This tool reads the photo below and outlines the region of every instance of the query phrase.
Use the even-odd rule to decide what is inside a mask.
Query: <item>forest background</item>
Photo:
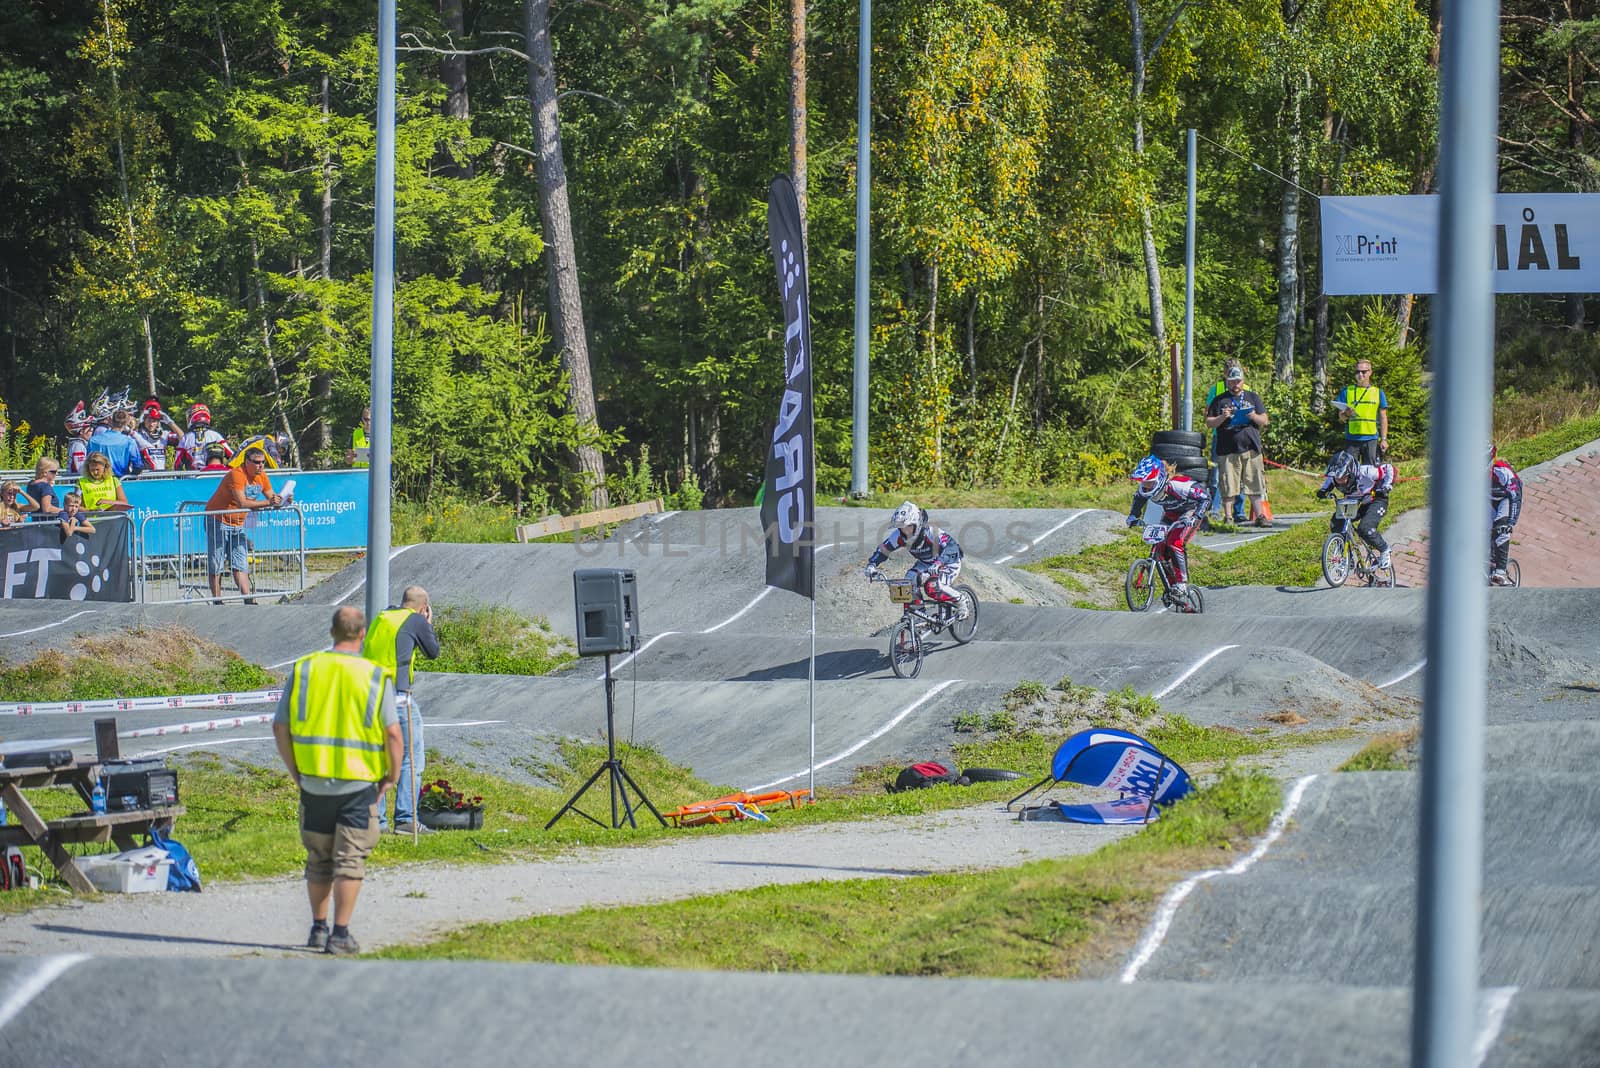
[[[874,489],[1101,481],[1120,475],[1170,413],[1167,347],[1182,337],[1186,127],[1200,131],[1195,341],[1197,405],[1229,356],[1240,359],[1274,415],[1267,446],[1276,459],[1312,463],[1340,434],[1326,403],[1364,356],[1391,397],[1394,454],[1418,456],[1426,443],[1429,299],[1324,298],[1319,290],[1318,196],[1434,192],[1440,6],[1417,0],[880,0],[874,5],[871,481]],[[747,501],[759,482],[782,371],[780,316],[764,221],[771,176],[794,171],[807,201],[820,490],[842,494],[849,485],[854,265],[857,5],[835,0],[401,0],[397,168],[394,439],[397,488],[413,500],[486,499],[542,515],[651,478],[696,500]],[[371,334],[376,3],[325,0],[5,0],[0,9],[0,392],[13,422],[56,437],[68,406],[105,388],[154,389],[172,411],[204,399],[227,433],[286,432],[304,465],[339,464],[366,398]],[[1503,191],[1600,192],[1594,84],[1600,85],[1597,0],[1505,0],[1502,11],[1500,184]],[[1498,410],[1533,419],[1528,393],[1593,407],[1600,370],[1600,297],[1498,297]]]

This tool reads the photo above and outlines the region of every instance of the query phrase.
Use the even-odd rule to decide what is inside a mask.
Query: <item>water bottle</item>
[[[106,794],[102,777],[97,777],[91,796],[92,812],[97,815],[102,815],[106,813]]]

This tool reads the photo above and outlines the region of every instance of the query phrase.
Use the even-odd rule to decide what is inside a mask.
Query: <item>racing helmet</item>
[[[1155,455],[1149,455],[1140,461],[1130,474],[1130,480],[1137,484],[1137,491],[1141,496],[1152,497],[1159,493],[1166,486],[1170,479],[1170,474],[1165,462]]]
[[[103,390],[89,409],[89,419],[97,425],[109,426],[112,420],[114,409],[110,395],[106,390]]]
[[[1354,457],[1347,452],[1340,450],[1331,456],[1325,471],[1326,476],[1335,488],[1348,493],[1355,489],[1357,482],[1357,464]]]
[[[163,414],[158,398],[150,397],[140,404],[139,417],[141,422],[151,419],[160,419]]]
[[[207,405],[203,403],[197,402],[190,406],[187,415],[187,425],[191,430],[197,426],[207,427],[211,425],[211,414]]]
[[[131,398],[131,387],[125,387],[122,392],[109,396],[109,403],[113,413],[124,412],[134,413],[139,406]]]
[[[895,510],[891,517],[890,524],[904,532],[907,527],[913,528],[912,532],[906,536],[908,540],[913,541],[921,535],[927,524],[927,512],[912,502],[906,501]]]
[[[75,434],[80,432],[86,427],[93,424],[88,414],[85,402],[80,399],[65,417],[65,427],[69,434]]]

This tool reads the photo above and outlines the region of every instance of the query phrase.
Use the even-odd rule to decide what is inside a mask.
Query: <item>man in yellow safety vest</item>
[[[347,452],[347,462],[354,468],[369,468],[370,450],[369,436],[371,421],[371,408],[364,408],[360,424],[353,429],[351,447]]]
[[[377,815],[385,792],[396,784],[403,742],[394,707],[393,689],[382,667],[359,656],[366,629],[364,614],[353,606],[340,606],[332,617],[332,651],[312,653],[295,661],[274,715],[273,730],[279,755],[299,789],[301,840],[307,851],[305,874],[313,921],[307,947],[339,955],[359,953],[359,946],[348,930],[364,876],[365,859],[378,840]],[[330,897],[333,909],[331,930],[328,920]]]
[[[1345,423],[1345,450],[1355,456],[1358,463],[1373,466],[1379,463],[1380,453],[1387,452],[1388,426],[1388,403],[1384,391],[1372,384],[1373,366],[1370,360],[1361,357],[1355,367],[1356,385],[1343,388],[1335,401],[1335,410],[1338,418]]]
[[[438,639],[431,625],[433,617],[429,595],[423,587],[414,585],[404,589],[400,607],[384,610],[374,620],[362,645],[362,655],[382,667],[394,686],[404,746],[394,804],[394,833],[417,835],[433,832],[416,821],[416,808],[425,761],[425,754],[421,714],[412,692],[416,654],[420,653],[429,659],[438,657],[440,650]],[[383,805],[378,812],[380,830],[388,824]]]

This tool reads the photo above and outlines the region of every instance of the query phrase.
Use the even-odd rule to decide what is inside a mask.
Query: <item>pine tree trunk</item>
[[[808,248],[807,139],[806,5],[806,0],[790,0],[789,103],[791,163],[791,179],[796,190],[802,230],[802,241]]]
[[[1164,357],[1167,348],[1162,289],[1158,255],[1153,236],[1153,224],[1148,197],[1141,195],[1140,206],[1141,243],[1147,279],[1150,322],[1156,352]],[[1145,149],[1142,115],[1142,99],[1145,82],[1147,57],[1144,50],[1144,23],[1139,0],[1129,0],[1132,33],[1134,136],[1135,157],[1141,167],[1144,163]]]
[[[326,282],[332,279],[333,167],[331,150],[324,144],[321,155],[322,176],[319,233],[319,267],[321,280]],[[331,369],[324,369],[314,376],[312,384],[315,414],[312,426],[317,429],[310,443],[314,452],[327,452],[332,446],[332,390],[333,374]],[[320,100],[323,126],[327,127],[331,111],[328,73],[324,70],[321,75]],[[331,351],[331,313],[325,304],[322,309],[322,328],[325,341],[330,342],[326,350]]]
[[[549,280],[552,335],[568,378],[568,402],[582,436],[592,436],[599,427],[587,345],[560,134],[558,103],[549,28],[549,0],[525,0],[525,29],[529,52],[529,84],[536,148],[536,174]],[[593,510],[607,507],[604,460],[597,446],[586,441],[576,448],[576,469],[586,483],[587,503]]]
[[[440,58],[440,77],[447,93],[441,107],[441,113],[448,118],[466,121],[470,116],[468,75],[466,56],[446,55]],[[441,22],[453,47],[460,47],[460,40],[465,34],[463,4],[462,0],[438,0]],[[471,178],[475,169],[470,160],[460,164],[447,152],[441,149],[436,163],[443,174],[459,178]]]

